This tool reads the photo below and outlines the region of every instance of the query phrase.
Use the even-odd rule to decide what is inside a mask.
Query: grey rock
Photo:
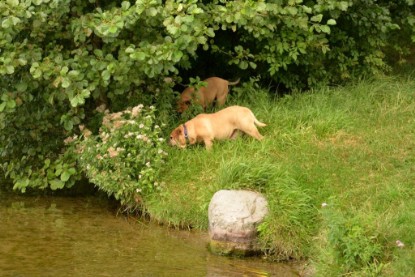
[[[251,191],[241,190],[222,190],[215,193],[211,200],[208,213],[209,223],[210,248],[213,252],[221,254],[246,256],[254,253],[258,251],[257,240],[257,227],[263,220],[268,213],[267,202],[265,198],[259,193]]]

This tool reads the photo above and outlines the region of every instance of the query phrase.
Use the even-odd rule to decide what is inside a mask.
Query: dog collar
[[[189,143],[189,139],[188,132],[187,128],[185,124],[183,124],[184,134],[186,142],[187,143]]]

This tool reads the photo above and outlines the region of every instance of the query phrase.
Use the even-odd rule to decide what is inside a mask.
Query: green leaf
[[[3,112],[6,106],[6,102],[2,102],[0,105],[0,112]]]
[[[76,169],[74,168],[69,168],[68,171],[71,175],[74,175],[76,173]]]
[[[330,19],[327,21],[327,25],[336,25],[337,23],[335,19]]]
[[[68,88],[71,84],[70,80],[68,80],[70,79],[65,77],[63,78],[62,79],[62,84],[61,84],[63,88]]]
[[[66,66],[63,66],[61,70],[60,71],[60,75],[62,76],[66,76],[66,75],[69,70],[70,69]]]
[[[68,181],[72,174],[68,171],[64,171],[60,176],[60,180],[63,182],[64,182]]]
[[[213,28],[209,28],[206,30],[206,34],[210,37],[215,37],[215,33]]]
[[[7,2],[11,7],[15,7],[19,5],[19,0],[7,0]]]
[[[26,65],[27,64],[27,60],[23,58],[20,58],[17,60],[20,65]]]
[[[128,10],[129,9],[131,5],[130,2],[126,1],[123,1],[121,5],[122,9],[124,10]]]
[[[147,55],[143,52],[136,52],[132,54],[132,58],[136,60],[142,61],[145,60],[146,56]]]
[[[296,7],[288,7],[286,8],[291,15],[296,15],[298,11]]]
[[[9,28],[11,24],[11,19],[9,18],[7,18],[3,20],[1,26],[5,29]]]
[[[312,13],[312,8],[307,6],[302,6],[302,10],[303,9],[305,13],[310,13],[308,14]]]
[[[126,53],[129,54],[133,53],[134,52],[134,48],[130,46],[131,47],[127,47],[125,50]]]
[[[175,35],[178,31],[179,29],[174,25],[169,25],[165,28],[167,28],[168,32],[172,34],[173,35]]]
[[[26,91],[28,86],[27,83],[23,82],[22,83],[16,84],[15,87],[18,92],[24,92]]]
[[[180,61],[183,56],[183,52],[181,51],[175,51],[173,54],[173,61],[176,62]]]
[[[9,109],[12,109],[16,107],[16,103],[15,100],[11,99],[7,101],[6,104]]]
[[[51,160],[50,159],[46,159],[44,162],[45,165],[44,168],[48,168],[50,166]]]
[[[72,98],[71,97],[70,102],[73,107],[78,107],[76,106],[83,105],[85,102],[85,98],[89,97],[90,93],[88,90],[84,89],[85,90],[82,90],[80,94],[78,94]]]
[[[11,18],[12,23],[14,26],[21,22],[20,18],[13,16]]]
[[[27,187],[29,186],[30,182],[30,180],[28,179],[20,179],[14,184],[13,189],[19,189],[23,192],[25,192]]]
[[[321,31],[325,33],[330,34],[330,30],[331,31],[329,26],[327,25],[321,25],[320,27]]]
[[[70,72],[69,70],[68,77],[73,78],[75,78],[79,76],[80,72],[77,70],[71,70]]]
[[[86,89],[84,89],[82,90],[80,95],[84,98],[88,98],[90,95],[90,91]]]
[[[57,163],[55,172],[55,176],[57,176],[61,175],[62,171],[62,162],[60,161],[61,162]]]
[[[32,73],[33,78],[37,79],[41,77],[42,76],[42,72],[40,68],[36,68],[33,73],[33,75]]]
[[[76,96],[72,98],[71,97],[70,102],[72,107],[77,107],[79,103],[79,100],[77,96]]]
[[[53,190],[62,189],[64,187],[65,183],[62,181],[58,179],[54,179],[49,181],[50,187]]]
[[[157,15],[157,13],[158,13],[156,8],[152,7],[146,10],[147,15],[153,17]]]
[[[195,7],[197,8],[192,9],[190,12],[190,14],[202,14],[204,12],[203,9],[199,8]]]
[[[321,14],[317,14],[319,15],[316,15],[312,17],[311,18],[310,20],[314,22],[321,22],[321,21],[323,17],[323,15]]]
[[[64,122],[64,126],[65,130],[69,131],[73,129],[73,122],[71,120],[67,120]]]
[[[348,3],[344,1],[342,1],[338,4],[340,9],[340,10],[345,11],[348,9]]]
[[[7,65],[6,68],[6,72],[9,74],[13,74],[14,72],[14,67],[11,65]]]
[[[242,61],[239,63],[239,67],[244,70],[247,69],[249,64],[247,64],[249,63],[245,61]]]
[[[101,75],[103,79],[103,80],[108,81],[110,79],[111,75],[111,74],[108,70],[104,70],[101,74]]]
[[[112,26],[109,28],[109,32],[113,34],[117,33],[118,29],[116,26]]]

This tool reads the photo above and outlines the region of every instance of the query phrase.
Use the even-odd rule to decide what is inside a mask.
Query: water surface
[[[216,256],[210,253],[206,246],[208,241],[207,232],[181,231],[141,221],[118,214],[106,201],[91,197],[26,197],[0,193],[0,276],[212,276],[299,276],[289,265],[266,262],[258,258],[239,259]]]

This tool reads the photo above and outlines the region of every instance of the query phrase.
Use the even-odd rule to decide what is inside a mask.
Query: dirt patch
[[[330,146],[338,148],[342,148],[359,147],[363,145],[365,143],[363,138],[359,136],[346,133],[345,131],[341,130],[326,138],[321,140],[316,139],[315,143],[319,148],[324,149]]]

